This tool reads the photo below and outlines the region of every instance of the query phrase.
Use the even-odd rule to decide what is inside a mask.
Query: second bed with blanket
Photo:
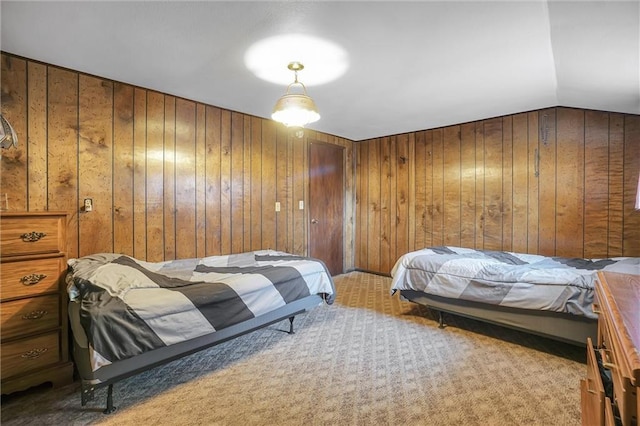
[[[526,331],[579,345],[585,345],[588,337],[595,337],[597,330],[597,318],[592,309],[594,301],[594,286],[597,270],[606,270],[634,274],[640,273],[640,259],[627,257],[600,259],[567,258],[446,246],[427,248],[405,254],[396,263],[392,271],[392,293],[399,291],[403,298],[425,305],[440,312],[440,326],[444,325],[441,312],[453,313]]]
[[[84,405],[96,387],[110,385],[106,411],[112,410],[111,385],[118,380],[289,317],[292,333],[294,316],[324,302],[331,305],[335,297],[335,288],[331,277],[322,261],[269,250],[238,254],[152,263],[119,254],[102,253],[69,260],[68,289],[70,299],[69,312],[73,334],[74,358],[82,380],[82,401]]]

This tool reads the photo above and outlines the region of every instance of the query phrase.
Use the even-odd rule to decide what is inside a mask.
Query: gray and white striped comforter
[[[396,263],[391,272],[393,278],[391,294],[398,290],[413,290],[444,297],[526,309],[555,311],[596,318],[591,308],[594,296],[594,285],[597,271],[601,269],[625,273],[640,274],[640,258],[621,257],[608,259],[589,259],[553,257],[500,251],[478,250],[458,247],[442,246],[423,249],[403,255]]]
[[[147,351],[195,338],[270,312],[286,304],[313,294],[322,294],[327,304],[333,303],[335,292],[333,281],[322,261],[269,250],[239,254],[153,263],[118,254],[104,253],[68,260],[70,272],[67,276],[68,290],[71,302],[80,303],[80,322],[89,340],[93,371],[114,361],[129,358]]]

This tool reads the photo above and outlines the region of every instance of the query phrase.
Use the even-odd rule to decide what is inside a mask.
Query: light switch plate
[[[281,206],[280,202],[275,202],[275,210],[276,212],[280,212],[281,208]]]

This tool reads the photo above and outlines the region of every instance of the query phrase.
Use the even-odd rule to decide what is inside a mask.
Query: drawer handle
[[[592,310],[595,314],[600,315],[601,313],[600,307],[599,304],[593,303],[592,306]]]
[[[43,238],[48,234],[45,233],[32,231],[34,232],[26,233],[25,233],[20,236],[23,241],[26,242],[35,242]]]
[[[44,274],[31,274],[29,275],[23,276],[20,280],[23,285],[28,286],[34,285],[38,283],[48,276]]]
[[[590,389],[589,384],[593,381],[589,378],[587,378],[586,381],[587,385],[586,389],[588,393],[595,394],[597,394],[597,391]]]
[[[602,366],[606,369],[610,370],[614,369],[618,369],[617,368],[616,364],[609,362],[609,353],[610,351],[606,349],[601,349],[599,350],[602,360]]]
[[[49,312],[45,311],[47,310],[36,310],[38,311],[33,311],[29,313],[22,316],[23,321],[24,320],[35,320],[40,319]]]
[[[31,360],[39,358],[39,357],[47,351],[47,348],[34,348],[25,353],[20,356],[23,358],[29,359]]]

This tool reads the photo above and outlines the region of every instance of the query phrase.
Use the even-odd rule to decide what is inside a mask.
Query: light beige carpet
[[[78,383],[59,389],[37,389],[2,399],[2,425],[65,424],[140,425],[541,425],[576,425],[580,423],[579,380],[585,373],[583,349],[462,318],[447,316],[448,328],[439,329],[429,310],[389,295],[390,278],[357,272],[336,277],[338,296],[335,305],[318,307],[296,318],[296,335],[287,335],[288,320],[125,380],[116,385],[114,395],[118,410],[112,415],[103,415],[106,389],[96,392],[96,400],[81,408]]]

